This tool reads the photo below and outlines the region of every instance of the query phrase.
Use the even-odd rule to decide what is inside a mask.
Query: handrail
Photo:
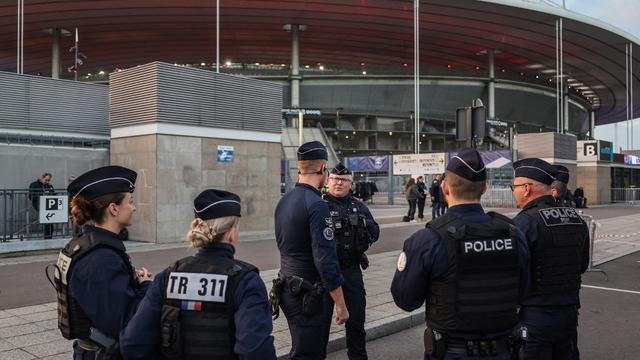
[[[335,151],[332,145],[329,141],[328,137],[321,123],[319,122],[318,121],[317,126],[320,130],[322,136],[326,146],[336,161],[337,162],[341,161],[335,152]]]

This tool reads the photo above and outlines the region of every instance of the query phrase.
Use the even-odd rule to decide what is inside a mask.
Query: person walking
[[[259,275],[257,268],[250,264],[233,258],[239,243],[239,227],[241,212],[240,198],[235,194],[226,191],[211,189],[201,192],[194,200],[195,217],[185,238],[198,253],[179,260],[156,276],[149,290],[132,318],[120,334],[120,350],[125,360],[150,359],[199,359],[208,358],[276,360],[274,341],[272,334],[272,322],[265,286]]]

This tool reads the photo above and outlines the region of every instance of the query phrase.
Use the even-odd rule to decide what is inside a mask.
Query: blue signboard
[[[217,150],[217,161],[223,163],[232,163],[234,160],[234,147],[230,146],[218,145]]]
[[[354,172],[381,172],[388,171],[389,163],[389,156],[363,156],[361,157],[350,157],[346,159],[347,165],[350,170]]]

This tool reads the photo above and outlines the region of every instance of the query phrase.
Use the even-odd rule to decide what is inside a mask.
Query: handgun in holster
[[[98,348],[97,352],[96,350],[95,360],[121,360],[122,358],[119,349],[119,345],[117,341],[103,333],[99,330],[97,328],[91,327],[90,330],[89,340],[95,344]]]
[[[279,276],[272,280],[272,287],[269,293],[269,303],[273,319],[274,320],[278,318],[280,313],[280,309],[279,307],[281,292],[285,285],[283,280]]]
[[[319,283],[314,283],[311,288],[305,289],[303,297],[302,308],[302,314],[309,315],[317,313],[321,308],[322,304],[322,300],[325,293],[324,287]]]
[[[431,359],[440,360],[444,359],[446,351],[446,340],[444,334],[441,333],[428,327],[424,330],[424,340],[425,352],[430,355]]]

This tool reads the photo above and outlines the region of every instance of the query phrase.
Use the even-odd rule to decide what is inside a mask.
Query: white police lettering
[[[67,283],[67,275],[72,259],[61,252],[56,263],[56,266],[58,271],[55,271],[54,276],[56,279],[60,279],[65,286]]]
[[[578,225],[582,224],[582,220],[574,208],[564,207],[559,207],[555,208],[547,208],[539,210],[539,213],[544,222],[547,227],[563,225]]]
[[[512,250],[513,246],[512,239],[495,239],[493,240],[485,240],[467,241],[463,242],[464,246],[464,253],[466,254],[471,251],[476,253],[485,252],[501,251],[508,250]]]
[[[166,298],[169,299],[198,301],[209,302],[216,302],[220,303],[225,302],[225,297],[228,280],[228,276],[219,274],[195,273],[171,272],[168,277],[166,292]]]

